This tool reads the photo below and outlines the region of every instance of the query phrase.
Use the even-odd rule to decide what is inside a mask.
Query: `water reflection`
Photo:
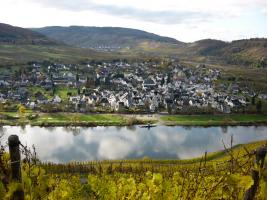
[[[259,140],[267,139],[267,126],[255,127],[210,127],[206,128],[200,127],[180,127],[182,126],[173,127],[159,126],[149,130],[141,128],[137,126],[125,127],[100,127],[86,128],[78,127],[74,128],[66,127],[33,127],[27,126],[23,128],[19,127],[13,127],[5,126],[0,129],[0,134],[4,133],[2,140],[6,141],[8,136],[12,134],[18,134],[22,143],[30,146],[34,144],[41,160],[45,161],[62,162],[67,162],[73,160],[91,160],[114,159],[142,158],[146,156],[151,158],[166,159],[181,159],[190,158],[202,155],[206,151],[210,152],[223,149],[222,140],[229,145],[231,135],[234,135],[234,144],[246,143]]]
[[[0,126],[0,137],[4,135],[6,130],[6,128],[2,126]]]
[[[82,127],[63,127],[63,131],[66,131],[67,133],[71,133],[75,136],[78,136],[81,132]]]
[[[127,126],[127,128],[126,126],[127,130],[134,131],[136,131],[136,126]]]
[[[227,134],[228,130],[228,126],[221,126],[222,133]]]

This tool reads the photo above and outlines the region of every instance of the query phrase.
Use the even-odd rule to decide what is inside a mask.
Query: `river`
[[[71,161],[115,159],[131,159],[147,157],[158,159],[186,159],[196,157],[203,155],[205,151],[210,152],[218,151],[223,149],[222,139],[228,145],[230,142],[231,135],[233,135],[233,145],[242,144],[262,140],[267,140],[267,126],[249,126],[209,127],[194,127],[172,126],[158,126],[150,129],[140,128],[139,126],[123,127],[95,127],[91,128],[79,127],[75,128],[65,127],[34,127],[28,126],[24,127],[16,126],[4,126],[0,128],[0,134],[4,136],[1,139],[2,144],[6,142],[9,135],[13,134],[17,134],[21,140],[22,144],[30,146],[34,144],[36,148],[38,156],[42,161],[50,161],[58,163],[63,163]]]

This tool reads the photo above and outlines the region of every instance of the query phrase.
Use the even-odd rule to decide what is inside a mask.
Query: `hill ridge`
[[[48,38],[44,35],[40,33],[27,29],[3,23],[0,23],[0,43],[11,44],[53,44],[57,43],[53,40]]]
[[[112,49],[135,48],[138,43],[149,41],[150,42],[169,43],[177,45],[183,45],[184,43],[177,40],[173,38],[162,36],[152,33],[141,30],[131,28],[113,27],[107,27],[85,26],[50,26],[46,27],[40,28],[35,28],[31,29],[47,36],[56,40],[60,40],[65,43],[71,45],[78,47],[87,48],[93,48],[100,49],[106,47]]]

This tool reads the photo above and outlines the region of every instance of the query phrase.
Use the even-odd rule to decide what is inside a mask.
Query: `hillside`
[[[147,42],[165,43],[179,46],[183,46],[184,43],[178,41],[172,38],[164,37],[151,33],[139,30],[126,28],[110,27],[84,27],[80,26],[60,27],[57,26],[53,27],[48,27],[33,29],[31,29],[47,36],[56,40],[64,42],[66,44],[84,48],[90,48],[100,50],[116,50],[132,49],[137,47],[140,43]]]
[[[90,59],[111,59],[111,55],[104,53],[96,52],[92,50],[88,49],[83,49],[66,45],[61,42],[56,41],[45,36],[37,32],[31,30],[13,26],[6,24],[0,23],[0,66],[20,64],[24,64],[30,61],[42,61],[46,60],[60,62],[71,63],[75,63],[83,61]]]
[[[72,63],[78,63],[93,59],[96,60],[110,60],[116,57],[107,53],[100,52],[96,52],[92,50],[88,49],[82,49],[68,46],[60,45],[27,45],[23,44],[15,45],[8,45],[0,45],[0,66],[13,65],[22,65],[32,61],[47,61],[63,63],[69,64]]]
[[[47,27],[30,30],[5,24],[0,24],[0,59],[1,65],[23,63],[34,60],[54,60],[64,62],[78,62],[90,59],[134,58],[155,57],[168,57],[177,58],[183,61],[229,66],[234,65],[256,67],[267,67],[267,39],[260,38],[227,42],[209,39],[202,40],[191,43],[184,43],[172,38],[165,37],[139,30],[134,29],[110,27],[83,27],[79,26],[63,27],[56,26],[54,27]]]
[[[210,39],[197,41],[193,43],[190,43],[181,49],[178,50],[178,55],[184,58],[202,62],[210,62],[214,63],[218,62],[227,65],[239,65],[262,66],[267,66],[267,39],[261,38],[255,38],[253,39],[243,40],[239,40],[230,42],[226,42],[217,40],[212,40]]]
[[[258,65],[263,65],[267,68],[267,39],[262,38],[255,38],[257,39],[242,40],[234,41],[229,44],[223,48],[221,50],[222,57],[227,59],[229,64],[235,64],[236,62],[240,64],[247,65],[253,64]]]
[[[79,26],[61,27],[56,26],[54,27],[48,27],[32,29],[51,38],[62,42],[66,44],[78,47],[94,49],[98,51],[110,51],[123,53],[133,55],[143,54],[143,55],[164,57],[169,56],[185,60],[190,60],[198,62],[205,62],[215,64],[233,65],[258,66],[263,67],[267,65],[267,39],[262,38],[235,41],[231,42],[226,42],[218,40],[208,39],[198,41],[191,43],[184,43],[172,38],[165,37],[139,30],[126,28],[104,27],[83,27]]]
[[[3,44],[55,44],[55,41],[54,41],[39,33],[32,31],[31,30],[13,26],[6,24],[0,23],[0,43]]]

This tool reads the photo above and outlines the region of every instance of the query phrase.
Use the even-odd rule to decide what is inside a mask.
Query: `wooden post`
[[[11,162],[12,180],[20,182],[21,181],[21,177],[20,160],[20,156],[19,143],[20,145],[19,139],[17,135],[11,135],[10,137],[9,135],[8,141],[10,156]]]
[[[263,147],[259,147],[256,151],[256,163],[261,167],[259,168],[263,168],[265,159],[267,152],[267,147],[265,146],[261,146]]]
[[[19,147],[20,143],[19,138],[17,135],[10,135],[8,139],[9,150],[10,154],[11,164],[12,182],[13,181],[20,183],[21,183],[22,179],[21,178],[21,164],[20,166],[21,159]],[[13,197],[12,200],[24,200],[24,193],[23,189],[19,189],[13,193]]]
[[[254,183],[246,192],[244,198],[244,200],[254,200],[257,190],[259,183],[259,172],[256,170],[252,170],[252,174],[251,175],[254,182]]]

